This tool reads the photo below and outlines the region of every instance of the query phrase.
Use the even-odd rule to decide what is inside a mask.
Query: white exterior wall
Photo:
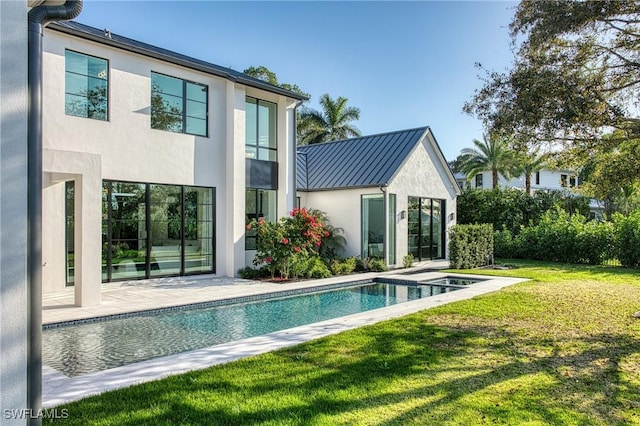
[[[288,148],[292,142],[291,124],[294,99],[234,83],[223,78],[200,72],[51,30],[45,30],[43,64],[44,72],[44,149],[94,155],[101,161],[98,179],[153,183],[215,187],[215,270],[217,275],[234,275],[245,263],[244,238],[245,222],[245,99],[246,95],[277,103],[279,181],[278,210],[281,215],[293,206],[295,196],[288,183],[293,167]],[[153,129],[150,124],[151,71],[208,85],[208,138]],[[109,60],[108,122],[66,115],[64,104],[65,78],[65,48]],[[64,255],[64,237],[48,245],[43,255],[43,262],[56,264],[44,277],[46,291],[60,291],[65,285],[64,269],[57,264]],[[55,185],[45,189],[45,213],[49,207],[54,213],[60,209],[60,189]],[[64,235],[64,221],[52,214],[44,225],[51,237]],[[101,239],[99,233],[89,251],[101,255]],[[57,170],[68,177],[79,173],[71,167],[67,170]],[[95,205],[93,215],[101,216],[101,208]]]
[[[438,154],[428,139],[428,134],[421,144],[416,146],[389,185],[387,193],[395,193],[397,202],[396,233],[396,258],[397,264],[402,265],[402,257],[408,254],[408,214],[403,220],[400,216],[400,212],[407,211],[409,196],[445,200],[445,213],[442,219],[447,230],[456,223],[456,207],[457,183],[448,178],[448,172],[438,159]],[[445,236],[445,257],[448,257],[448,236]]]
[[[531,174],[531,188],[533,191],[538,190],[564,190],[569,189],[569,181],[570,177],[575,177],[576,181],[576,188],[579,184],[576,171],[566,170],[560,170],[542,169],[540,172],[540,183],[536,185],[536,173]],[[500,187],[507,188],[505,187],[525,189],[525,177],[523,176],[507,179],[499,175],[498,183]],[[491,171],[485,171],[481,173],[483,176],[483,189],[491,189],[493,184],[492,175]],[[561,175],[567,175],[567,186],[566,188],[561,185]],[[470,182],[471,188],[476,188],[475,176]]]
[[[26,280],[27,234],[27,80],[27,1],[0,1],[0,197],[0,408],[0,424],[25,424],[25,418],[5,418],[6,410],[24,410],[27,406],[27,284]]]

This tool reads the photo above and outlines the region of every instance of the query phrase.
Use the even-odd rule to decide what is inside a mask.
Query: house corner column
[[[101,233],[102,219],[102,184],[99,161],[98,165],[94,164],[91,172],[79,175],[75,179],[75,226],[74,230],[75,266],[75,304],[79,306],[85,306],[100,305],[101,299],[102,237]]]

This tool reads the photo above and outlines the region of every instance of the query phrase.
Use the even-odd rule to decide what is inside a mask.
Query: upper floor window
[[[483,174],[479,173],[481,174],[476,174],[475,179],[475,187],[478,188],[483,188]]]
[[[568,176],[565,174],[561,174],[561,176],[560,183],[562,187],[566,187],[567,185],[567,180]]]
[[[208,126],[208,86],[157,73],[151,72],[151,128],[156,129],[202,136],[207,136]]]
[[[70,115],[108,121],[108,83],[109,69],[107,60],[65,49],[65,114]]]
[[[277,104],[249,97],[246,97],[246,157],[254,159],[272,161],[277,161]]]

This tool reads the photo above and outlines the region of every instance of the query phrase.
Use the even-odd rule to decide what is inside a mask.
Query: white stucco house
[[[456,198],[460,190],[430,128],[418,128],[344,140],[298,147],[297,164],[298,201],[301,207],[314,208],[326,212],[332,225],[343,229],[347,244],[345,256],[381,257],[390,265],[401,265],[403,256],[413,254],[416,260],[442,259],[447,257],[447,229],[456,223]]]
[[[534,192],[540,190],[562,191],[577,188],[579,184],[577,173],[573,170],[544,168],[531,175],[531,190]],[[489,170],[475,175],[471,180],[467,180],[467,177],[462,173],[455,173],[456,180],[461,188],[468,187],[482,189],[491,189],[493,184],[492,172]],[[525,176],[518,176],[507,179],[499,175],[498,186],[505,188],[512,188],[525,189]]]
[[[60,22],[47,25],[43,42],[43,181],[43,293],[55,292],[75,284],[76,305],[100,304],[101,282],[194,274],[233,275],[251,259],[252,237],[245,238],[245,221],[260,210],[267,218],[283,216],[295,206],[295,107],[306,97],[269,84],[236,71],[75,22]]]

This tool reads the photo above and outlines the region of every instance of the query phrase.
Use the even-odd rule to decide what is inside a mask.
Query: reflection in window
[[[276,126],[277,104],[249,97],[247,97],[245,106],[246,128],[246,157],[254,159],[270,161],[277,161],[277,145]]]
[[[71,51],[65,50],[65,113],[69,115],[107,121],[108,117],[108,78],[109,72],[107,60]]]
[[[441,200],[417,197],[408,197],[408,253],[413,255],[418,260],[435,259],[444,258],[444,250],[445,234],[444,230],[445,204],[445,200]]]
[[[265,221],[273,222],[277,221],[277,191],[273,190],[254,189],[246,188],[246,224],[255,219],[264,218]],[[257,243],[257,236],[254,229],[247,231],[245,237],[245,250],[255,250]]]
[[[382,194],[378,195],[362,195],[362,258],[370,257],[384,258],[384,238],[385,222],[384,199]]]
[[[103,189],[103,281],[110,281],[119,279],[146,278],[153,276],[182,275],[214,271],[214,193],[213,188],[105,181]]]
[[[483,188],[483,174],[477,174],[475,177],[475,187],[478,188]]]
[[[203,136],[207,136],[208,86],[157,73],[151,72],[151,127],[156,129]]]

